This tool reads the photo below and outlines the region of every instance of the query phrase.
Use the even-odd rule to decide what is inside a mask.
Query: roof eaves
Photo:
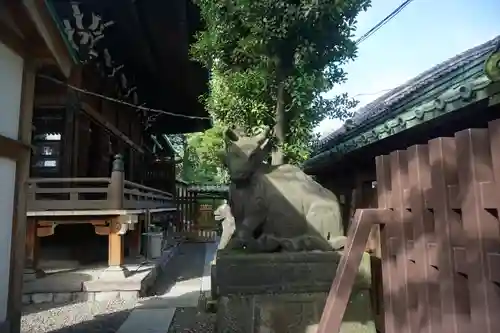
[[[392,112],[393,106],[413,96],[420,90],[428,86],[459,68],[468,64],[492,51],[496,47],[500,41],[500,35],[492,40],[470,49],[455,56],[442,63],[439,64],[426,71],[402,85],[390,91],[364,107],[360,108],[352,120],[353,126],[361,126],[370,121],[375,121]],[[348,128],[344,125],[339,129],[331,133],[319,141],[312,156],[317,155],[330,149],[333,144],[338,141],[349,132]]]
[[[399,133],[433,119],[438,118],[448,113],[463,109],[468,106],[490,98],[490,106],[492,102],[491,98],[500,92],[500,86],[494,84],[486,75],[482,74],[470,77],[459,84],[440,92],[439,95],[428,98],[393,115],[393,117],[384,122],[371,127],[363,132],[358,132],[356,136],[348,137],[344,137],[335,144],[335,146],[325,151],[321,152],[304,162],[303,169],[308,170],[321,168],[324,163],[331,163],[348,153],[386,138]]]

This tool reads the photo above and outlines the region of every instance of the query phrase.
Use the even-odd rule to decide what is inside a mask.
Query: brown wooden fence
[[[357,210],[349,228],[348,243],[338,269],[317,333],[331,333],[338,332],[360,260],[373,225],[380,225],[380,241],[382,261],[383,306],[384,322],[382,329],[385,333],[428,332],[450,333],[473,332],[489,333],[500,332],[500,225],[499,220],[500,198],[500,119],[490,123],[487,129],[469,129],[456,133],[454,137],[438,138],[430,141],[425,145],[417,145],[376,158],[378,208]]]
[[[195,218],[197,206],[196,194],[190,191],[188,191],[187,186],[178,186],[176,190],[176,201],[178,216],[178,220],[177,229],[180,231],[185,231],[189,230],[192,225],[194,225]]]
[[[196,192],[188,191],[186,187],[178,186],[176,200],[177,204],[178,218],[177,224],[175,228],[177,232],[183,233],[189,240],[196,241],[215,241],[218,234],[215,225],[215,221],[213,212],[214,210],[212,205],[200,204],[198,202]]]

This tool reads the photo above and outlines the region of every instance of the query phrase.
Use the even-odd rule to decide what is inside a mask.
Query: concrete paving
[[[167,308],[165,309],[134,309],[126,320],[119,329],[117,333],[166,333],[174,316],[176,308]]]
[[[138,305],[116,333],[134,333],[138,332],[157,333],[166,333],[172,321],[177,308],[191,308],[197,306],[200,296],[200,292],[210,286],[210,269],[210,265],[217,247],[215,243],[188,243],[181,244],[177,254],[167,266],[164,272],[160,274],[153,290],[156,296],[140,299]]]

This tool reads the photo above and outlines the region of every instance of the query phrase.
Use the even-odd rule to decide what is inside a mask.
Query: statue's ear
[[[224,132],[224,136],[227,140],[235,142],[236,140],[237,142],[239,138],[238,136],[234,130],[230,128],[227,128]]]
[[[262,151],[265,153],[270,153],[272,149],[273,146],[273,142],[272,138],[268,138],[264,140],[261,142],[260,147],[261,151]]]
[[[265,140],[269,139],[272,133],[271,132],[271,128],[268,126],[267,126],[262,129],[262,130],[256,137],[258,141],[258,142],[261,146],[265,141]]]

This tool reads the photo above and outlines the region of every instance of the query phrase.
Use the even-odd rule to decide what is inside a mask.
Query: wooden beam
[[[128,0],[129,4],[128,4],[127,8],[129,8],[131,18],[133,23],[137,28],[141,37],[139,39],[142,45],[141,49],[145,57],[146,61],[148,65],[150,74],[156,73],[158,68],[157,64],[156,59],[150,45],[147,41],[148,40],[145,29],[140,20],[139,15],[137,11],[137,0]]]
[[[127,136],[118,129],[118,128],[108,121],[99,113],[88,104],[86,103],[82,103],[82,107],[83,111],[93,118],[97,122],[102,126],[106,128],[114,135],[121,139],[127,144],[134,149],[144,155],[144,150],[140,146],[135,143]]]
[[[22,1],[16,0],[4,0],[4,6],[0,10],[5,10],[8,16],[12,18],[12,22],[18,23],[16,26],[17,32],[6,24],[0,21],[0,40],[10,48],[20,55],[24,57],[28,55],[38,63],[47,64],[56,64],[66,76],[65,64],[61,65],[53,51],[54,48],[50,48],[46,40],[43,36],[44,31],[54,30],[48,26],[47,29],[39,28],[35,21],[38,18],[42,18],[42,23],[46,16],[42,13],[34,17],[27,6]],[[51,18],[44,23],[55,26],[55,22]],[[42,9],[46,10],[45,5],[42,0]],[[62,39],[56,27],[58,37]],[[72,66],[73,62],[70,56],[70,63]],[[67,49],[65,43],[63,48]],[[59,56],[59,61],[63,58]]]
[[[46,237],[54,235],[55,230],[53,227],[41,226],[42,227],[37,227],[36,234],[37,237]]]
[[[77,163],[78,149],[75,150],[75,142],[78,135],[77,130],[77,119],[79,111],[75,109],[74,103],[79,103],[77,93],[73,90],[68,88],[66,89],[65,114],[65,121],[64,130],[62,138],[62,156],[63,160],[62,167],[64,177],[76,177],[76,167]],[[82,67],[74,67],[68,81],[69,84],[76,87],[81,87],[82,83]]]
[[[17,140],[12,139],[0,134],[0,157],[2,157],[14,160],[19,160],[26,154],[30,151],[30,146],[26,145],[21,142]]]
[[[36,39],[41,39],[35,23],[34,23],[22,2],[18,0],[5,0],[4,2],[8,13],[16,24],[17,29],[21,32],[21,34],[26,41],[32,41]]]
[[[106,220],[94,220],[90,223],[94,226],[94,230],[97,235],[104,235],[108,236],[110,233],[110,226],[108,225]]]
[[[74,60],[64,39],[46,5],[44,0],[21,0],[26,9],[29,16],[37,28],[38,32],[45,42],[46,45],[53,55],[57,62],[61,70],[66,77],[71,76],[71,70],[74,64]]]
[[[25,57],[26,53],[24,39],[18,34],[9,26],[5,22],[0,21],[0,42],[22,57]]]
[[[26,269],[31,269],[35,271],[38,267],[39,251],[39,239],[37,236],[37,223],[35,219],[31,219],[27,221],[26,232],[26,240],[25,249],[26,253],[25,257],[26,259],[25,263]]]

